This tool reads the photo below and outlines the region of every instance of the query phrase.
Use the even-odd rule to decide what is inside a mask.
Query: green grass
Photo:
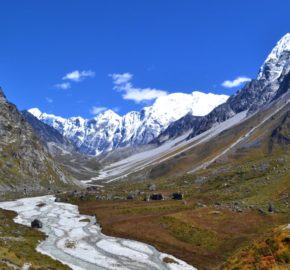
[[[210,231],[192,226],[192,225],[179,220],[177,218],[170,216],[164,216],[161,220],[161,224],[166,227],[166,228],[175,238],[187,243],[192,244],[199,247],[205,248],[210,250],[216,248],[218,244],[218,237],[214,232]]]
[[[39,242],[45,239],[45,235],[38,230],[32,229],[26,226],[20,225],[13,222],[13,218],[15,217],[15,213],[11,211],[0,210],[0,270],[12,269],[13,265],[17,269],[21,269],[24,263],[31,264],[30,270],[67,270],[71,268],[63,265],[59,262],[54,260],[47,256],[38,253],[35,249]]]

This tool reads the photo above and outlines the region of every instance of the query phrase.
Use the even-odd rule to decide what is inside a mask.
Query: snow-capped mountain
[[[290,109],[290,53],[289,48],[290,44],[289,33],[280,40],[262,66],[257,79],[252,80],[224,103],[218,106],[208,114],[204,116],[195,116],[188,114],[168,126],[151,144],[151,148],[147,149],[140,153],[135,153],[130,156],[107,165],[101,169],[98,176],[92,180],[110,182],[122,179],[149,179],[153,180],[160,177],[171,178],[187,173],[191,173],[208,168],[211,164],[216,163],[211,169],[215,176],[218,171],[218,164],[228,164],[239,159],[243,162],[245,157],[254,150],[266,156],[271,153],[275,147],[286,152],[290,144],[289,133],[290,127],[289,123]]]
[[[173,138],[192,130],[191,135],[188,137],[191,138],[206,131],[215,125],[224,121],[243,111],[248,111],[248,113],[252,113],[260,109],[264,105],[279,97],[288,90],[287,86],[289,85],[290,75],[290,34],[288,33],[280,39],[280,40],[273,49],[261,67],[257,78],[248,83],[240,90],[229,98],[225,103],[218,106],[211,112],[204,117],[197,118],[195,117],[184,117],[173,123],[163,132],[159,135],[158,142],[161,143],[168,139]]]
[[[123,116],[119,115],[112,110],[108,110],[98,115],[92,119],[85,119],[81,117],[64,118],[42,112],[36,108],[30,109],[29,112],[44,123],[49,125],[58,131],[73,142],[82,153],[92,155],[97,155],[121,147],[131,146],[145,144],[151,141],[167,128],[170,124],[188,114],[196,116],[202,116],[207,114],[217,106],[225,102],[229,97],[225,95],[207,94],[196,91],[191,94],[175,93],[160,97],[156,100],[152,106],[144,107],[140,112],[132,111]]]
[[[282,37],[277,44],[273,49],[262,66],[258,75],[257,79],[259,80],[264,79],[270,81],[274,81],[274,80],[279,78],[287,66],[289,67],[289,63],[290,43],[290,33],[288,33]]]

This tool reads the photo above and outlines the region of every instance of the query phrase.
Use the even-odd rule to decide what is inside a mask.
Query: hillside
[[[65,172],[52,158],[39,139],[34,132],[32,128],[23,117],[14,104],[10,103],[6,98],[2,90],[0,92],[0,145],[1,149],[0,156],[0,190],[3,192],[9,191],[20,192],[26,195],[32,192],[48,192],[49,189],[63,188],[77,184],[70,175]]]
[[[105,187],[92,194],[88,194],[82,202],[68,196],[64,199],[78,204],[82,213],[96,215],[106,234],[148,242],[160,250],[174,255],[201,269],[276,269],[288,269],[289,246],[282,241],[290,236],[290,231],[286,230],[281,236],[280,226],[290,223],[290,210],[289,206],[290,190],[290,142],[290,105],[285,96],[278,102],[272,104],[248,119],[222,132],[218,136],[191,149],[150,169],[145,180],[139,181],[140,171],[126,180],[110,182]],[[165,197],[164,201],[145,201],[151,193],[160,193]],[[190,169],[207,161],[211,161],[205,168],[186,173]],[[171,199],[174,192],[179,192],[185,196],[181,201]],[[268,248],[264,243],[267,239],[274,244],[271,255]],[[153,183],[157,186],[154,191],[150,191],[147,186]],[[263,267],[266,260],[271,260],[268,268]],[[95,196],[109,199],[95,201]],[[124,200],[129,195],[133,196],[133,200]],[[216,153],[224,153],[221,157]],[[247,267],[243,268],[243,262]]]

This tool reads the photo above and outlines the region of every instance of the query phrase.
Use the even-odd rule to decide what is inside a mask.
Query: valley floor
[[[158,202],[78,202],[81,213],[96,215],[98,221],[106,234],[118,237],[133,239],[151,244],[159,250],[173,255],[195,266],[199,269],[212,269],[221,265],[241,248],[246,247],[255,239],[259,239],[268,233],[274,228],[290,220],[282,214],[263,215],[253,211],[246,211],[242,213],[238,213],[218,206],[201,207],[197,206],[197,201],[191,200],[185,204],[179,201],[168,201]],[[288,246],[288,257],[290,251]]]
[[[43,224],[41,231],[47,235],[46,239],[37,245],[37,250],[39,254],[35,252],[41,261],[41,253],[49,256],[67,265],[74,270],[148,270],[194,270],[195,268],[176,258],[170,255],[158,252],[154,247],[135,241],[106,236],[102,233],[100,228],[93,217],[79,214],[77,206],[65,203],[56,203],[54,196],[44,196],[40,197],[26,198],[15,201],[1,202],[0,208],[17,211],[18,215],[15,219],[15,222],[29,226],[32,220],[39,219]],[[17,268],[10,268],[13,269],[29,270],[36,269],[65,269],[65,266],[43,266],[42,268],[30,261],[31,257],[26,257],[26,263],[19,266],[6,258],[4,252],[2,262],[8,267],[15,264]],[[18,248],[25,248],[20,242]],[[29,250],[33,250],[35,246],[31,245]],[[43,264],[45,265],[45,256],[43,256]],[[4,248],[9,245],[5,244]],[[33,232],[37,230],[30,230]]]
[[[290,230],[286,228],[290,221],[290,160],[289,151],[278,151],[269,155],[255,150],[246,150],[241,149],[235,154],[213,164],[207,169],[191,174],[173,178],[162,177],[154,180],[157,189],[151,192],[148,188],[151,180],[141,181],[126,181],[112,184],[94,191],[85,193],[81,197],[77,195],[64,196],[63,200],[78,204],[81,214],[95,215],[104,232],[109,235],[141,241],[151,244],[159,250],[173,255],[200,269],[277,269],[281,270],[290,269]],[[158,201],[143,201],[152,193],[162,194],[166,200]],[[183,200],[177,201],[171,198],[172,192],[181,192],[184,196]]]

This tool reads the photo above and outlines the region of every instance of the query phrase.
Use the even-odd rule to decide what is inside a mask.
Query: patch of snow
[[[31,264],[30,263],[26,263],[22,266],[21,270],[29,270],[31,266]]]

